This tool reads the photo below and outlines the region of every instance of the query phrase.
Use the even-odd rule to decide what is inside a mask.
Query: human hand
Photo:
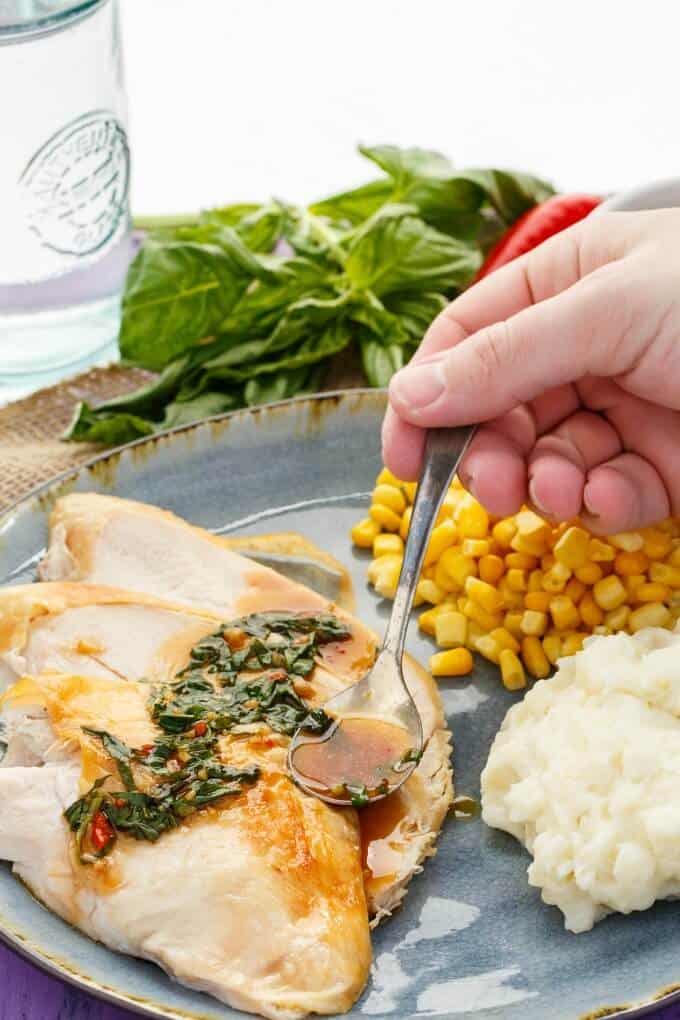
[[[392,379],[383,431],[384,463],[404,481],[418,477],[426,428],[483,422],[459,470],[462,482],[492,514],[509,515],[527,501],[546,517],[565,521],[578,515],[594,533],[609,534],[645,525],[680,512],[680,209],[643,213],[612,213],[589,217],[482,280],[454,301],[432,324],[413,360]]]

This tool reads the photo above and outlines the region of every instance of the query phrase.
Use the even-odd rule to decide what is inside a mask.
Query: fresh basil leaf
[[[262,336],[268,335],[290,306],[304,297],[318,292],[327,288],[328,268],[324,263],[301,257],[293,257],[283,262],[275,279],[254,281],[220,326],[220,334],[236,336],[240,342],[245,337],[252,338],[253,333]]]
[[[397,318],[409,339],[420,342],[430,324],[436,317],[449,303],[446,297],[440,293],[425,292],[421,293],[410,292],[404,293],[397,292],[386,296],[385,303],[388,310]]]
[[[390,205],[384,207],[355,232],[350,244],[345,270],[355,289],[372,289],[379,297],[392,291],[405,290],[449,290],[461,288],[470,282],[481,263],[481,253],[470,245],[459,241],[430,227],[421,219],[413,214],[413,207],[406,205]]]
[[[61,437],[66,440],[97,443],[109,446],[118,446],[152,434],[155,430],[154,424],[138,416],[126,413],[104,412],[92,408],[84,401],[76,406],[72,421]]]
[[[173,428],[186,425],[200,419],[234,410],[242,406],[242,401],[237,394],[229,392],[206,392],[192,400],[170,403],[166,410],[162,425],[163,428]]]
[[[152,370],[159,370],[188,350],[192,345],[214,333],[253,279],[274,279],[275,275],[243,243],[232,229],[224,226],[221,230],[220,245],[201,245],[191,242],[165,242],[148,239],[129,268],[122,311],[122,321],[119,342],[122,356]]]
[[[211,380],[224,380],[232,382],[246,382],[252,378],[313,365],[345,349],[351,341],[351,330],[347,323],[341,321],[330,323],[320,335],[312,335],[291,352],[286,352],[283,357],[277,360],[265,360],[242,369],[226,367],[211,367],[207,375]]]
[[[254,406],[286,399],[304,392],[313,392],[318,384],[319,372],[314,368],[303,367],[290,371],[281,371],[273,376],[265,375],[250,380],[245,384],[244,393],[244,401],[247,406]]]
[[[409,335],[403,324],[397,316],[387,309],[381,301],[369,290],[360,293],[359,297],[352,303],[349,313],[353,321],[360,323],[378,336],[384,345],[399,345],[408,342]]]
[[[359,152],[377,165],[389,175],[398,185],[413,177],[449,177],[455,172],[453,165],[448,158],[436,151],[423,149],[416,147],[406,148],[390,145],[368,147],[359,145]]]
[[[385,345],[367,333],[359,338],[359,344],[363,369],[371,386],[384,387],[388,384],[393,374],[403,367],[405,363],[404,350],[403,346],[391,344]]]
[[[463,175],[471,182],[480,186],[484,191],[488,201],[502,219],[506,225],[511,225],[516,219],[535,205],[544,201],[555,193],[553,187],[547,182],[527,174],[495,169],[466,170]]]
[[[394,190],[394,184],[388,179],[381,179],[356,188],[349,191],[342,192],[315,203],[309,207],[311,212],[318,216],[324,216],[339,222],[346,221],[352,224],[359,223],[375,213],[382,205],[391,200]]]

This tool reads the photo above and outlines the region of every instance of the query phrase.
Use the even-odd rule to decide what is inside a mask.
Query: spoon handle
[[[475,426],[431,429],[427,432],[424,456],[424,465],[413,508],[400,576],[394,601],[383,644],[383,651],[395,656],[398,662],[402,660],[409,617],[431,531],[453,475],[475,432]]]

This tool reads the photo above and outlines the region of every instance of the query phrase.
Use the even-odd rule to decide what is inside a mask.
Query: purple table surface
[[[0,945],[0,1020],[135,1020],[135,1014],[103,1003],[90,996],[47,976]],[[654,1020],[680,1020],[680,1004],[647,1015]]]

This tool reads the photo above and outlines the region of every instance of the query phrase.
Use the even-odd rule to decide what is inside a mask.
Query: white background
[[[309,200],[368,179],[373,173],[353,151],[357,140],[440,148],[459,165],[497,165],[525,169],[552,179],[560,188],[608,191],[680,173],[679,47],[680,5],[673,0],[440,0],[121,0],[134,163],[133,210],[143,214],[188,211],[197,207],[276,195],[295,201]]]

